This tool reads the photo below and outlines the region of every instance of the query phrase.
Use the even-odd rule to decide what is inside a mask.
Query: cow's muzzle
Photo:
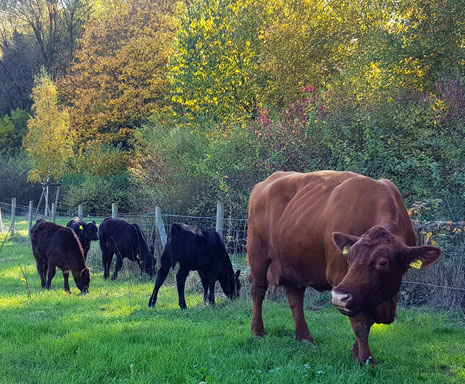
[[[343,292],[332,290],[332,298],[331,303],[343,314],[349,316],[354,316],[361,311],[353,305],[353,298],[351,294],[347,292]]]

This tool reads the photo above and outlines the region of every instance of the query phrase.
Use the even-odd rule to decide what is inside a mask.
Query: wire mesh
[[[399,293],[400,303],[407,306],[412,305],[426,305],[444,308],[449,308],[465,307],[465,222],[439,221],[432,222],[414,222],[417,238],[417,244],[422,245],[434,245],[440,247],[443,251],[441,260],[430,268],[421,271],[410,269],[405,276]],[[223,224],[223,238],[234,267],[247,271],[246,249],[247,235],[247,219],[241,219],[225,218]],[[155,212],[141,212],[139,213],[119,213],[119,218],[131,223],[136,223],[140,226],[146,237],[149,244],[154,246],[157,259],[160,256],[163,248],[160,234],[157,226]],[[161,214],[164,229],[167,235],[173,223],[182,223],[215,229],[217,217]],[[2,212],[4,231],[8,229],[11,213],[11,204],[0,202],[0,208]],[[57,212],[57,220],[60,224],[64,224],[78,213],[76,212]],[[28,220],[29,206],[16,205],[16,217]],[[110,213],[95,215],[84,215],[84,221],[96,220],[97,225],[101,223],[105,217],[111,217]],[[38,218],[43,218],[43,212],[37,212],[33,209],[33,223]]]

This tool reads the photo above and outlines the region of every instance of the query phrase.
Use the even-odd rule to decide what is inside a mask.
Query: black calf
[[[170,267],[174,268],[179,262],[179,269],[176,275],[177,288],[179,299],[179,306],[184,309],[186,305],[184,294],[185,282],[189,272],[195,270],[199,273],[204,291],[204,301],[208,299],[210,304],[215,305],[214,288],[218,279],[227,298],[233,299],[239,296],[241,284],[239,278],[240,270],[234,272],[223,242],[219,234],[213,230],[175,222],[171,227],[165,248],[161,257],[161,267],[158,273],[153,293],[149,301],[149,307],[154,307],[156,303],[158,292],[167,277]]]

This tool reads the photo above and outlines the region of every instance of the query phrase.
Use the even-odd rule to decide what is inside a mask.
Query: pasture
[[[195,273],[191,273],[186,291],[187,310],[180,310],[172,272],[160,291],[156,309],[148,308],[147,304],[153,288],[154,279],[139,276],[138,270],[125,263],[117,281],[104,281],[98,245],[93,243],[88,260],[92,275],[89,294],[82,296],[70,278],[71,294],[64,293],[61,271],[57,271],[50,291],[42,291],[30,247],[25,236],[27,222],[16,223],[19,230],[13,239],[7,239],[0,255],[0,383],[225,383],[457,383],[465,383],[465,322],[462,313],[399,308],[396,322],[390,326],[374,325],[370,338],[372,351],[377,361],[376,367],[360,366],[352,359],[350,350],[354,337],[348,319],[327,303],[326,296],[308,294],[306,300],[306,316],[316,345],[298,342],[293,339],[294,325],[287,301],[280,296],[265,300],[263,313],[268,336],[258,339],[250,333],[251,305],[246,277],[242,275],[243,291],[240,300],[230,302],[222,293],[217,295],[217,305],[213,308],[203,302],[201,286]],[[4,232],[0,237],[0,246],[5,236]]]

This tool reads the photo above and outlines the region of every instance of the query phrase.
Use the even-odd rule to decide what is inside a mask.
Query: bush
[[[94,213],[107,214],[111,212],[111,207],[112,203],[117,203],[119,211],[124,212],[128,212],[132,210],[134,201],[131,185],[129,179],[129,172],[106,175],[101,176],[97,175],[68,174],[63,180],[63,209],[73,212],[77,211],[78,204],[83,204],[83,209],[86,214]]]
[[[30,168],[29,167],[25,158],[24,154],[8,155],[0,153],[0,202],[8,202],[15,196],[18,205],[28,205],[29,200],[32,200],[37,204],[42,191],[40,185],[27,182],[27,175]]]

